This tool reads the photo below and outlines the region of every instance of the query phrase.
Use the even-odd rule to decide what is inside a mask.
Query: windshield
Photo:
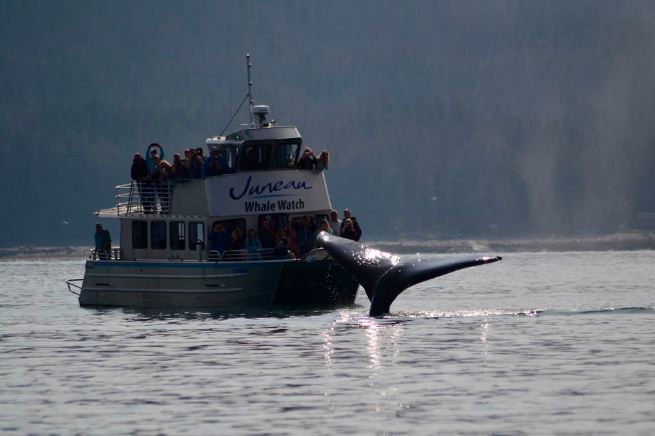
[[[244,147],[240,161],[239,168],[242,170],[282,169],[295,168],[300,148],[300,144],[283,142],[285,143],[260,143],[248,144]]]
[[[218,157],[220,165],[220,168],[223,168],[222,173],[227,173],[234,172],[236,168],[237,162],[237,157],[238,145],[212,144],[208,144],[210,157],[214,153],[216,153]]]
[[[282,143],[280,144],[276,144],[274,154],[272,168],[291,168],[295,167],[297,161],[300,145],[292,143]]]

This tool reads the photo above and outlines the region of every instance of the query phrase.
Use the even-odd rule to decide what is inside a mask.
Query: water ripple
[[[388,316],[377,318],[367,316],[368,303],[363,293],[358,296],[357,307],[325,311],[193,312],[149,312],[115,309],[83,309],[63,290],[62,279],[82,274],[80,262],[1,263],[2,292],[0,296],[0,431],[4,433],[159,434],[196,433],[200,434],[237,433],[295,434],[299,433],[406,434],[463,433],[479,434],[590,433],[654,433],[655,429],[652,401],[655,385],[655,319],[653,252],[618,254],[516,254],[492,271],[463,272],[422,284],[403,293]]]

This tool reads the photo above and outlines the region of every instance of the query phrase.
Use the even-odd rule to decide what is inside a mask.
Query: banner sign
[[[207,202],[211,216],[223,216],[254,215],[270,213],[298,213],[332,209],[323,172],[292,170],[283,170],[279,171],[266,171],[230,174],[207,178]]]

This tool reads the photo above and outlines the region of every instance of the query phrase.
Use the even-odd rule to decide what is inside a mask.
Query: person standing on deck
[[[111,257],[111,237],[109,231],[103,229],[102,224],[98,223],[96,226],[96,231],[94,236],[95,242],[95,248],[98,259],[103,260],[109,260]]]
[[[146,162],[148,171],[151,175],[155,171],[156,163],[155,158],[164,159],[164,152],[163,148],[160,144],[156,143],[151,143],[148,147],[146,151]]]
[[[131,168],[131,178],[136,186],[136,188],[141,206],[144,213],[149,213],[151,206],[148,202],[143,187],[145,182],[147,184],[148,172],[147,165],[145,160],[138,152],[134,156],[133,162]]]
[[[212,227],[212,229],[208,236],[208,239],[210,247],[210,256],[212,255],[211,252],[218,252],[222,256],[224,252],[228,247],[230,239],[230,234],[222,223],[218,222],[215,222]]]
[[[177,181],[183,181],[188,179],[189,177],[188,169],[187,168],[179,153],[174,154],[174,159],[172,167],[172,176],[168,178],[174,179]]]
[[[220,150],[216,148],[212,148],[210,152],[210,156],[206,159],[202,167],[202,177],[207,177],[217,175],[225,174],[228,169],[228,164],[223,154]]]
[[[335,209],[330,212],[330,217],[329,224],[333,234],[336,236],[340,236],[341,232],[341,220],[338,219],[338,213]]]
[[[261,225],[259,231],[259,239],[261,243],[263,248],[275,248],[275,235],[273,229],[272,229],[270,220],[268,218],[264,218],[261,222]]]
[[[351,213],[350,209],[344,209],[343,214],[344,218],[341,225],[340,234],[344,234],[344,226],[347,220],[351,220],[352,224],[353,233],[349,231],[349,234],[352,236],[348,239],[352,239],[354,237],[353,241],[359,241],[361,237],[362,233],[361,229],[356,218]]]
[[[258,237],[257,238],[257,233],[254,228],[249,229],[247,238],[245,242],[245,247],[248,253],[248,258],[251,260],[256,259],[260,259],[260,251],[263,247]]]
[[[173,168],[168,162],[157,158],[157,169],[158,167],[157,177],[155,181],[156,191],[160,204],[160,212],[163,214],[169,214],[170,201],[172,190],[169,179],[173,173]]]
[[[296,234],[296,240],[299,253],[297,253],[301,256],[305,256],[303,255],[310,251],[315,241],[314,236],[316,227],[312,221],[309,216],[303,216],[301,220],[297,223],[295,228]]]
[[[144,214],[149,214],[156,213],[156,196],[157,182],[156,180],[159,174],[159,170],[157,166],[157,159],[163,159],[164,153],[162,146],[156,143],[151,143],[146,150],[146,156],[145,160],[147,169],[148,176],[144,180],[141,187],[142,189],[142,202]]]
[[[306,146],[298,162],[298,168],[304,170],[315,170],[318,161],[311,148],[307,147]]]
[[[347,218],[343,220],[343,225],[341,229],[341,237],[347,239],[354,240],[352,241],[356,241],[358,240],[358,236],[356,230],[354,229],[353,222],[350,218]]]

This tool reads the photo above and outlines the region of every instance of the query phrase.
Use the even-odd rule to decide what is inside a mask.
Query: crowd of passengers
[[[259,231],[251,227],[245,235],[238,225],[229,228],[222,222],[218,221],[214,222],[208,236],[209,250],[214,253],[219,253],[222,257],[226,251],[241,250],[246,250],[249,258],[258,258],[261,249],[272,249],[278,252],[291,253],[298,259],[317,246],[316,239],[318,234],[322,231],[338,236],[357,241],[361,238],[362,232],[358,222],[349,209],[345,209],[343,213],[343,219],[339,219],[338,214],[336,210],[331,211],[329,219],[321,219],[317,225],[312,216],[297,217],[276,229],[275,221],[265,216],[260,222]]]
[[[174,154],[172,164],[165,160],[163,147],[159,144],[153,143],[148,146],[144,157],[139,153],[135,153],[131,168],[131,178],[136,185],[144,214],[152,214],[160,210],[162,214],[168,214],[170,205],[171,189],[169,181],[173,183],[231,173],[235,171],[235,166],[229,164],[223,150],[212,148],[209,156],[204,156],[202,147],[184,149],[184,158],[178,153]],[[328,169],[329,159],[329,153],[324,149],[317,158],[311,148],[306,146],[296,165],[295,160],[289,160],[289,166],[295,166],[299,169],[321,171]],[[245,166],[248,167],[248,161],[253,159],[254,147],[246,150],[244,160]],[[255,168],[254,164],[250,167]]]

